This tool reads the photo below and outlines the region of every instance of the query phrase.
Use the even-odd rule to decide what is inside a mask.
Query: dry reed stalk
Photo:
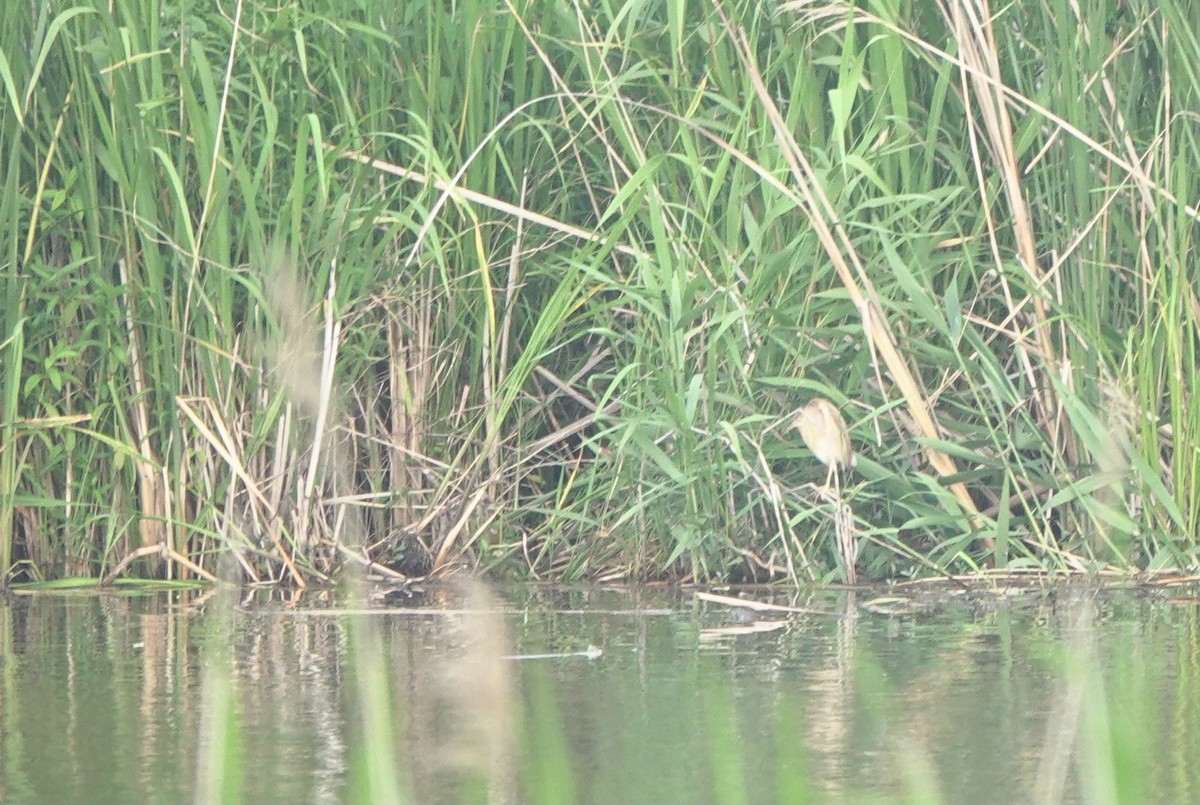
[[[866,273],[847,233],[837,217],[821,186],[819,179],[782,116],[758,69],[753,50],[742,31],[734,26],[717,5],[729,36],[738,53],[739,60],[752,82],[757,96],[774,130],[776,142],[787,162],[805,213],[851,300],[862,313],[865,336],[874,347],[899,389],[909,412],[924,437],[933,440],[944,440],[931,408],[905,359],[900,353],[872,282]],[[947,485],[967,513],[974,528],[982,528],[983,522],[967,488],[960,480]],[[941,477],[954,476],[959,472],[950,455],[927,445],[923,452],[931,465]]]

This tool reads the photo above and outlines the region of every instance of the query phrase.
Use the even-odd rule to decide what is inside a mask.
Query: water
[[[568,801],[595,803],[838,801],[1059,802],[1200,800],[1200,643],[1194,599],[1126,590],[1100,592],[1076,587],[965,595],[949,589],[890,600],[860,593],[753,591],[751,597],[812,610],[806,613],[732,611],[681,590],[573,590],[527,587],[494,594],[435,589],[386,614],[381,603],[346,610],[322,595],[286,600],[262,592],[225,605],[210,593],[22,595],[0,600],[0,802],[189,802],[214,775],[213,740],[225,759],[225,791],[246,802],[343,802],[355,797],[364,755],[382,756],[411,802]],[[368,644],[381,652],[385,696],[371,698]],[[231,733],[217,740],[213,714],[227,715]]]

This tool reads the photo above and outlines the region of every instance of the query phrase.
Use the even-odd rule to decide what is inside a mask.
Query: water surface
[[[341,802],[354,798],[364,755],[386,758],[409,802],[550,800],[601,803],[838,801],[1055,802],[1200,800],[1197,718],[1200,702],[1196,607],[1184,595],[1065,586],[1014,591],[881,594],[753,590],[748,596],[807,611],[753,613],[699,600],[688,590],[519,588],[490,593],[447,588],[353,606],[329,594],[294,598],[258,592],[224,604],[208,591],[149,595],[109,594],[14,595],[0,601],[0,802],[189,802],[213,779],[215,745],[226,797],[256,803]]]

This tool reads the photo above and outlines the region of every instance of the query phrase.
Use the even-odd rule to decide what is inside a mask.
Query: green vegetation
[[[1025,3],[994,7],[991,22],[924,0],[862,3],[626,2],[309,0],[280,6],[84,0],[75,6],[44,1],[0,8],[0,347],[0,567],[6,580],[124,574],[206,576],[228,546],[243,578],[307,583],[354,557],[415,574],[460,565],[537,578],[838,578],[833,511],[815,489],[825,471],[785,428],[784,417],[818,393],[842,407],[860,461],[843,486],[860,540],[860,578],[997,568],[1152,570],[1193,565],[1200,526],[1200,407],[1195,404],[1199,307],[1190,244],[1195,227],[1200,9],[1188,2]]]

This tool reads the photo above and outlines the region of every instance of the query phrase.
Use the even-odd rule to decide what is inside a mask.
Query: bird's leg
[[[817,494],[821,499],[832,502],[836,502],[840,497],[840,490],[838,482],[838,474],[837,461],[829,463],[825,483],[817,490]]]

